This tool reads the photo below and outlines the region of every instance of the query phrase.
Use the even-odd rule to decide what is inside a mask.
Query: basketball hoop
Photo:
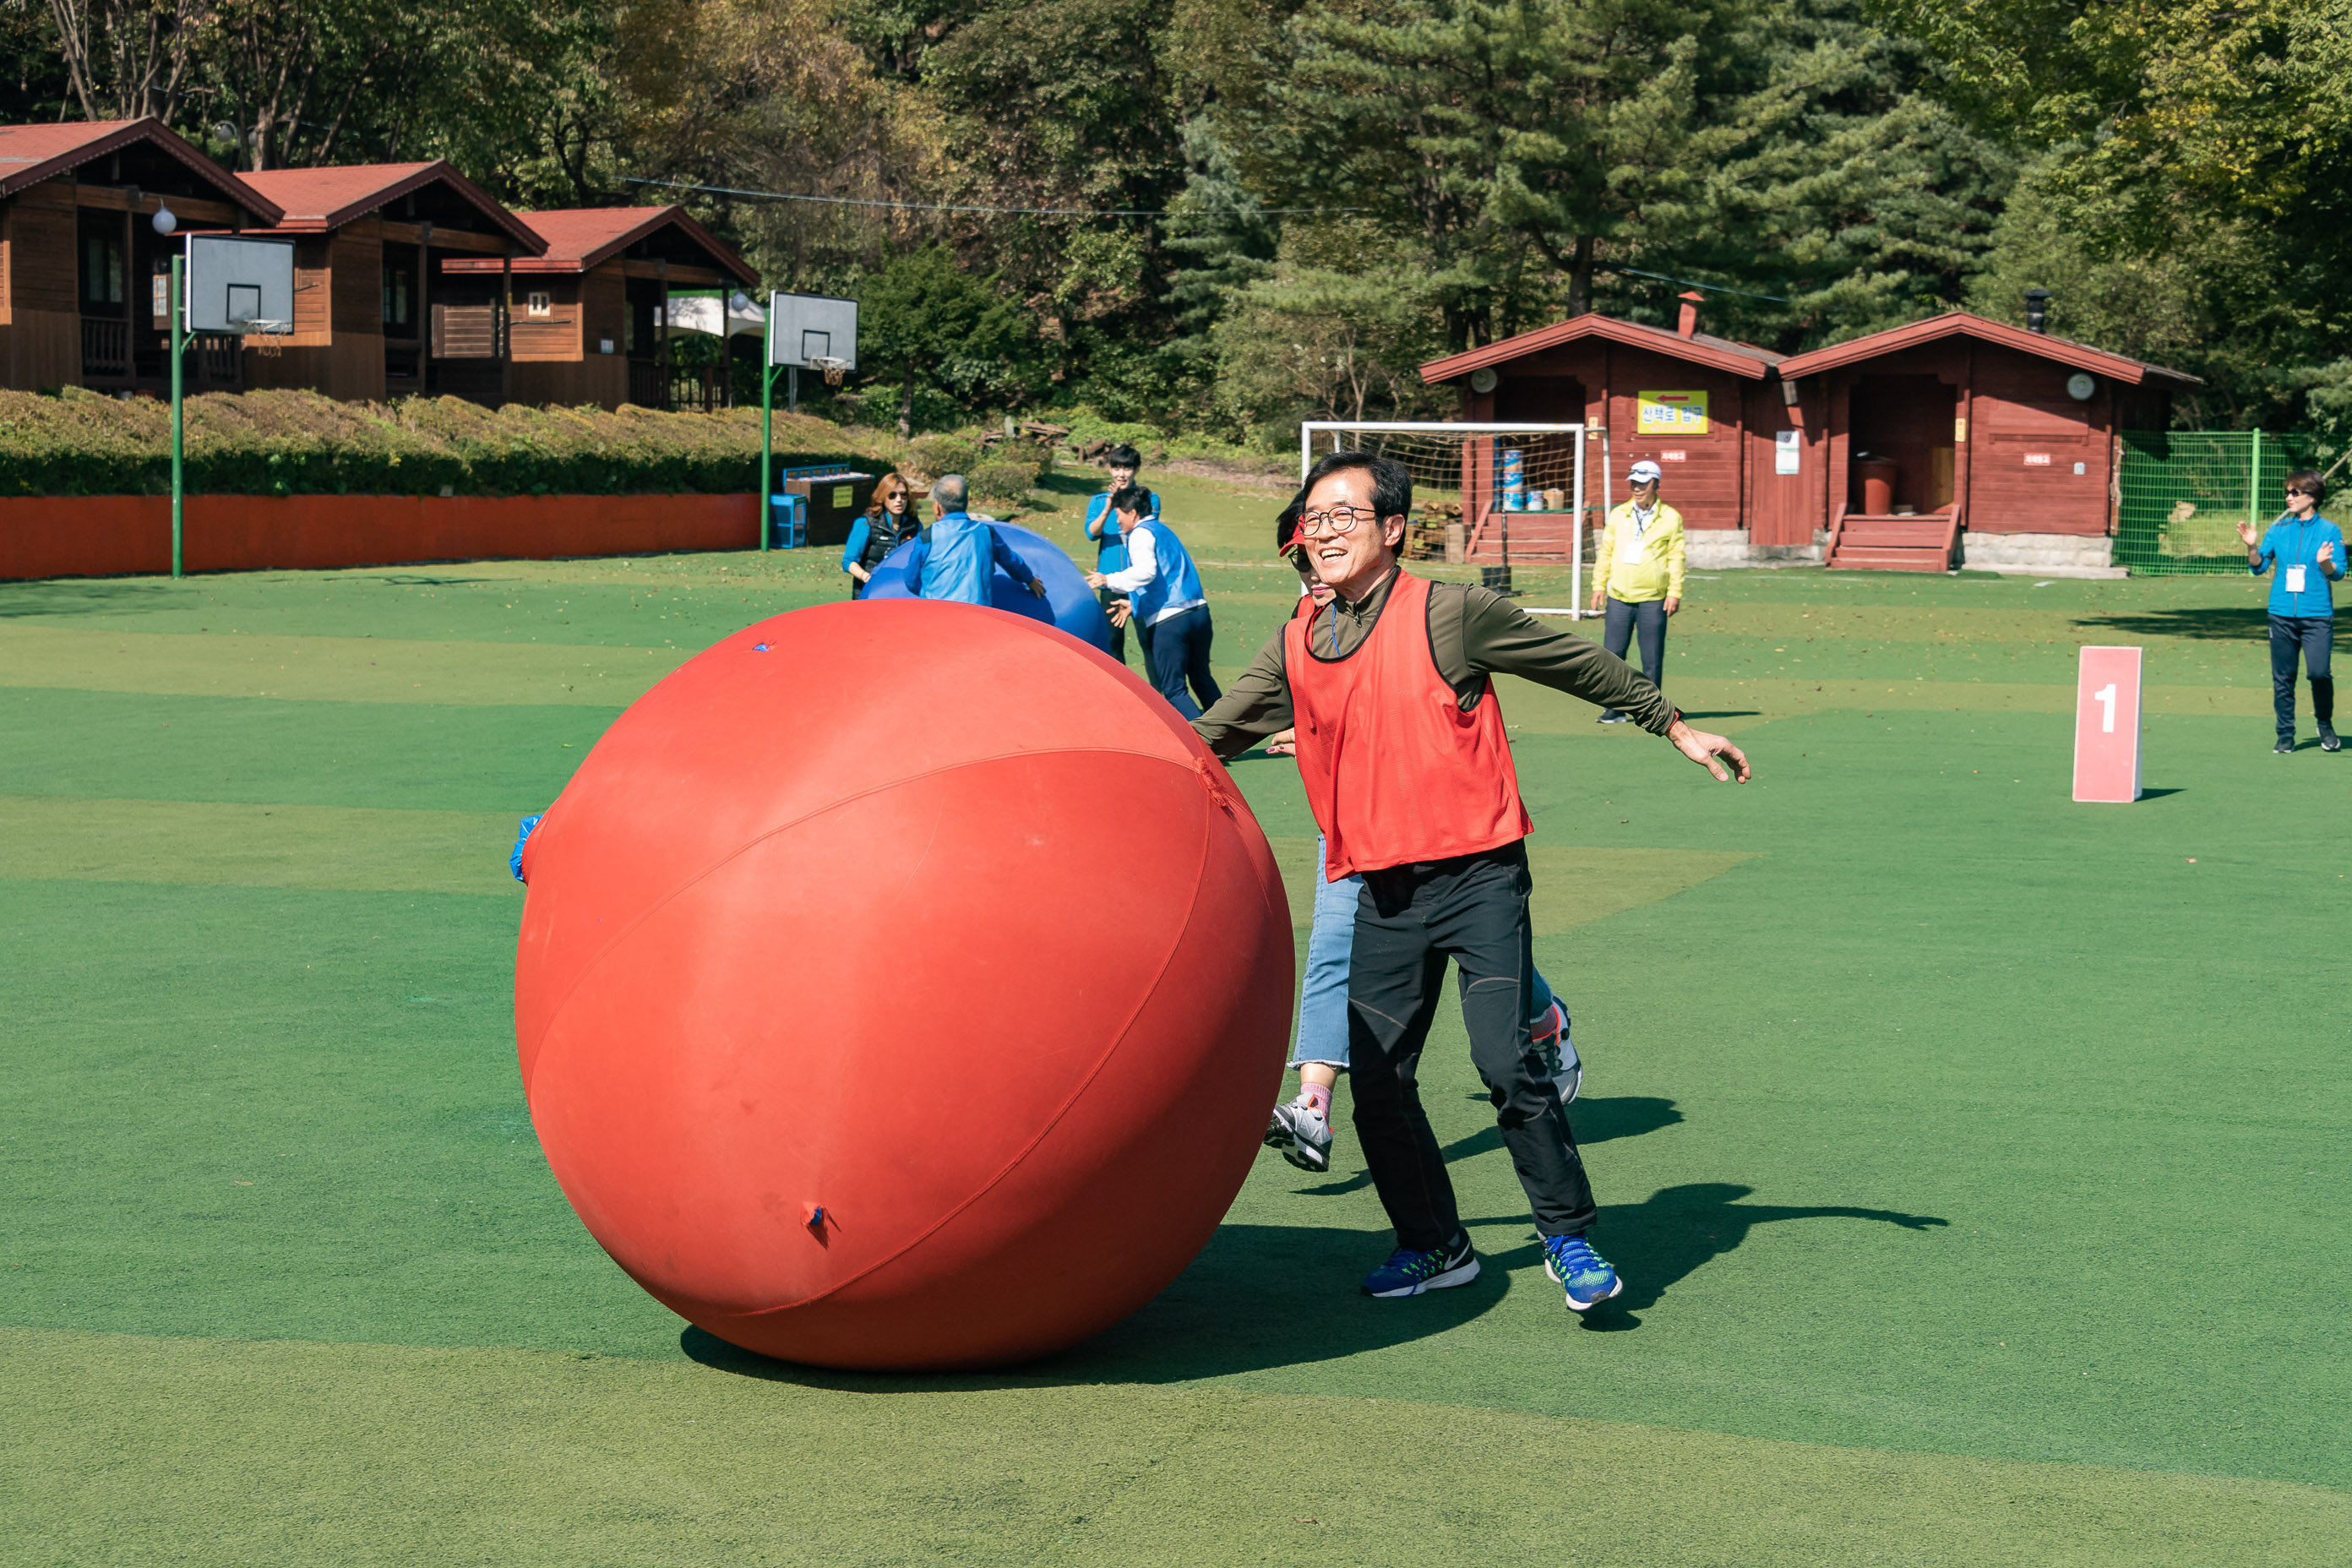
[[[292,333],[292,323],[289,321],[263,319],[249,319],[231,322],[247,339],[259,338],[259,342],[247,343],[264,358],[275,359],[280,356],[284,345],[277,340]]]
[[[816,356],[808,361],[812,367],[822,371],[826,384],[831,387],[840,387],[848,366],[848,360],[832,356]]]

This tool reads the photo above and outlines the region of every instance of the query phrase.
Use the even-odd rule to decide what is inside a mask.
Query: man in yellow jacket
[[[1595,612],[1605,610],[1604,647],[1621,658],[1638,632],[1642,674],[1662,688],[1665,623],[1679,608],[1685,579],[1684,523],[1678,511],[1659,500],[1662,469],[1647,459],[1634,463],[1628,473],[1632,498],[1609,511],[1598,548],[1597,580],[1590,607]],[[1628,715],[1609,708],[1597,720],[1603,724],[1629,722]]]

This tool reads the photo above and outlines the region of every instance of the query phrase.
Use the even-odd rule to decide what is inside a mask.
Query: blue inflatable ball
[[[1041,599],[1011,578],[1000,565],[992,571],[990,603],[995,608],[1048,623],[1096,648],[1108,651],[1110,627],[1095,590],[1087,586],[1079,569],[1058,546],[1035,531],[1007,522],[991,523],[1006,545],[1045,584],[1046,595]],[[901,544],[875,570],[861,600],[916,597],[906,574],[908,544]]]

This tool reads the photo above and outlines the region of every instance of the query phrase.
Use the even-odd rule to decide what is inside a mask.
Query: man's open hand
[[[1696,731],[1678,718],[1666,732],[1666,737],[1689,759],[1706,767],[1718,782],[1748,782],[1752,773],[1744,753],[1725,737]]]

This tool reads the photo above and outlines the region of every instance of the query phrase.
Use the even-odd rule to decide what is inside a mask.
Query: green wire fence
[[[2204,432],[2124,432],[2119,479],[2118,521],[2113,560],[2137,576],[2243,573],[2246,556],[2236,526],[2247,521],[2262,529],[2283,514],[2285,474],[2303,467],[2326,471],[2345,451],[2342,441],[2316,436],[2255,431]],[[2346,480],[2341,471],[2329,480],[2334,488]]]

